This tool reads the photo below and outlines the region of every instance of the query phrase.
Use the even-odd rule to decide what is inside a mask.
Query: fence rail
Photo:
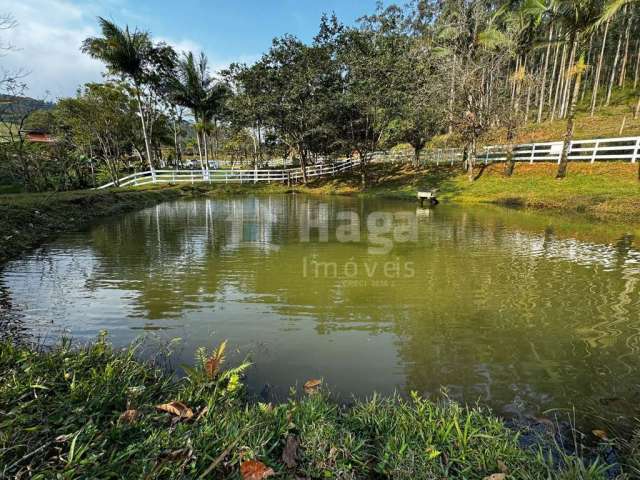
[[[199,170],[161,170],[138,172],[97,188],[117,187],[144,185],[155,183],[194,183],[198,182],[215,183],[286,182],[297,181],[303,177],[301,167],[274,169],[211,169],[203,171]],[[603,139],[573,140],[570,145],[568,159],[572,161],[594,162],[609,161],[629,161],[633,163],[640,162],[640,137],[620,137]],[[561,157],[563,142],[554,142],[519,144],[513,147],[513,160],[517,162],[559,162]],[[464,161],[463,150],[458,148],[424,149],[418,160],[420,164],[453,165]],[[348,159],[308,166],[306,169],[308,178],[335,174],[352,168],[360,163],[359,159]],[[477,154],[477,162],[486,164],[507,161],[507,145],[495,145],[481,148]],[[407,153],[374,152],[370,157],[371,162],[395,162],[402,163],[415,161],[414,155]]]
[[[111,182],[101,186],[97,189],[113,187],[139,186],[157,183],[246,183],[269,182],[287,182],[296,181],[303,178],[302,168],[286,168],[284,169],[239,169],[193,170],[159,170],[139,172],[119,179],[118,182]],[[334,175],[352,168],[361,162],[357,159],[347,159],[328,164],[322,164],[307,166],[306,173],[308,178],[330,175]]]
[[[629,161],[633,163],[640,161],[640,137],[620,137],[614,138],[579,140],[574,140],[570,144],[568,157],[569,161],[597,162],[604,161]],[[513,149],[513,160],[517,162],[560,162],[562,153],[563,141],[555,142],[520,144],[515,145]],[[447,161],[456,162],[463,162],[463,149],[431,149],[425,151],[420,159],[420,163],[443,163]],[[486,146],[477,152],[477,162],[484,163],[503,162],[507,160],[507,145],[502,145]],[[405,162],[414,158],[409,155],[405,155]]]

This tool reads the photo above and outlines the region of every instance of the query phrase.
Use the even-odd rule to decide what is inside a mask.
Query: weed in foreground
[[[597,458],[588,461],[551,444],[521,448],[518,432],[506,427],[503,422],[481,407],[464,407],[450,401],[432,402],[413,394],[409,400],[376,397],[344,407],[332,401],[326,390],[314,388],[301,398],[277,405],[247,402],[241,379],[249,364],[223,369],[225,343],[212,351],[199,350],[194,368],[186,368],[186,377],[178,379],[137,358],[137,343],[124,350],[114,350],[103,336],[91,345],[74,348],[68,340],[47,351],[5,342],[0,344],[0,475],[5,478],[59,479],[88,478],[265,478],[273,474],[278,478],[302,478],[485,479],[519,478],[606,479],[609,467]]]

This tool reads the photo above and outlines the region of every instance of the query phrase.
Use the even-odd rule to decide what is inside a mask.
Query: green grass
[[[466,176],[460,175],[451,180],[446,186],[445,198],[458,202],[486,202],[535,208],[542,208],[583,213],[602,219],[611,219],[635,222],[640,220],[640,183],[637,179],[637,166],[628,163],[570,164],[568,178],[561,180],[555,179],[556,163],[534,165],[522,164],[517,165],[513,177],[506,177],[503,173],[504,165],[493,165],[486,169],[475,182],[470,182]]]
[[[609,138],[623,136],[640,136],[640,118],[634,119],[633,115],[638,96],[637,90],[630,88],[615,89],[609,106],[600,105],[606,92],[600,91],[598,105],[593,117],[590,113],[591,92],[587,94],[582,102],[578,103],[574,124],[574,139],[578,140],[596,138]],[[529,114],[529,122],[518,130],[516,143],[528,143],[558,141],[562,140],[566,130],[566,119],[562,119],[550,121],[546,111],[540,124],[536,122],[537,108],[532,107]],[[502,129],[494,129],[487,133],[482,140],[482,144],[500,144],[506,142],[506,131]],[[431,142],[433,147],[448,146],[459,146],[461,141],[455,134],[438,136]]]
[[[359,178],[348,174],[330,179],[321,179],[311,183],[307,188],[298,187],[302,191],[324,194],[362,195],[415,200],[418,190],[438,189],[439,199],[447,202],[464,203],[490,203],[575,214],[579,213],[603,220],[634,223],[640,221],[640,183],[637,179],[638,166],[629,163],[612,162],[608,163],[570,163],[568,178],[561,180],[554,179],[557,165],[553,163],[517,164],[513,177],[505,177],[503,164],[490,165],[486,168],[476,168],[477,179],[471,182],[459,166],[423,167],[416,168],[410,165],[372,164],[370,174],[370,186],[364,190],[360,189]]]
[[[276,405],[247,402],[240,379],[247,365],[207,373],[208,352],[201,350],[195,367],[183,378],[170,377],[153,364],[136,360],[136,346],[120,351],[113,350],[103,336],[91,345],[73,348],[67,340],[54,348],[46,350],[4,342],[0,346],[0,474],[5,478],[59,479],[100,478],[191,479],[202,478],[239,478],[239,464],[253,458],[273,468],[278,478],[305,478],[482,479],[494,473],[506,472],[509,479],[604,479],[608,468],[598,456],[598,448],[590,452],[587,459],[565,453],[549,438],[541,438],[536,447],[520,447],[519,432],[506,427],[502,421],[480,407],[464,407],[444,399],[437,403],[413,395],[407,400],[375,397],[367,401],[354,401],[348,408],[333,401],[327,391],[293,396],[286,402]],[[191,419],[179,418],[155,409],[157,405],[178,400],[193,411]],[[282,455],[288,442],[294,458],[287,466]],[[136,418],[130,423],[120,417],[127,410],[136,410]]]

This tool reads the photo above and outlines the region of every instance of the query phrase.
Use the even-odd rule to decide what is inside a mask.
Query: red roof
[[[46,133],[32,132],[27,132],[26,136],[27,138],[30,142],[39,143],[51,143],[55,142],[55,139]]]

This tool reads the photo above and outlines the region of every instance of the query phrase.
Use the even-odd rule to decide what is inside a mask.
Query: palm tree
[[[155,173],[141,97],[141,87],[144,81],[145,73],[145,65],[153,50],[153,46],[148,32],[136,31],[131,32],[127,26],[123,29],[106,19],[99,17],[99,22],[103,37],[89,37],[83,42],[82,51],[97,59],[102,60],[112,73],[121,75],[131,81],[136,95],[147,157],[152,176],[155,182]]]
[[[206,93],[202,105],[202,114],[201,118],[205,149],[205,155],[208,161],[208,152],[207,148],[208,142],[208,134],[212,129],[211,123],[213,120],[215,126],[218,120],[224,113],[226,102],[231,93],[227,85],[223,83],[212,81]]]
[[[174,102],[191,110],[196,124],[196,134],[200,161],[203,172],[208,168],[208,138],[207,133],[210,129],[211,121],[222,113],[223,106],[229,92],[227,86],[216,82],[209,72],[207,58],[202,52],[197,60],[192,52],[184,53],[182,59],[178,62],[175,74],[170,83],[170,93]]]

